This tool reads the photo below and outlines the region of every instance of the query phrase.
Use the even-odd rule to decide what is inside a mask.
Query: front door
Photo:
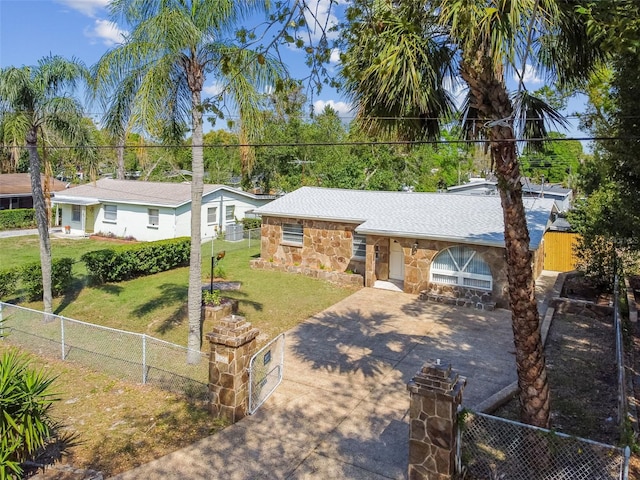
[[[91,205],[86,207],[85,219],[84,232],[88,234],[94,233],[95,215],[95,206]]]
[[[390,243],[389,271],[389,278],[392,280],[404,281],[404,253],[401,245],[397,241],[393,240]]]

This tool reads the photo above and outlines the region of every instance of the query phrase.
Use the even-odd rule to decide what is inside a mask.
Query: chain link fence
[[[198,363],[187,363],[188,349],[150,336],[101,326],[0,302],[0,338],[3,343],[18,346],[40,355],[68,360],[128,381],[156,386],[163,389],[185,395],[192,401],[208,401],[208,354],[200,352],[192,352],[200,358]]]
[[[464,411],[459,429],[458,456],[459,470],[465,471],[465,479],[544,480],[626,480],[628,476],[629,447],[624,449],[496,417],[479,413]]]

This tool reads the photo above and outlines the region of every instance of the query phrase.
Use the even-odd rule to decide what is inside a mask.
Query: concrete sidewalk
[[[115,477],[119,479],[309,479],[347,478],[352,479],[406,479],[408,451],[408,395],[406,384],[427,360],[439,359],[469,379],[463,397],[465,406],[472,407],[499,391],[516,380],[510,312],[505,310],[488,312],[424,302],[409,294],[365,288],[287,332],[283,383],[257,413],[214,435],[166,456]],[[553,286],[556,275],[548,272],[539,283],[540,300]]]

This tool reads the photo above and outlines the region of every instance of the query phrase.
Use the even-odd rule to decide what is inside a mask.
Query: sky
[[[106,7],[109,0],[0,0],[0,67],[34,65],[42,58],[51,54],[82,60],[88,66],[97,62],[105,52],[122,42],[126,29],[117,25],[110,21]],[[350,116],[350,106],[340,98],[336,91],[327,87],[318,95],[314,95],[313,103],[316,111],[321,111],[327,103],[343,116]],[[285,60],[292,75],[299,78],[307,75],[302,52],[284,48]],[[204,87],[204,95],[216,93],[216,84],[210,77]],[[319,10],[322,15],[325,2],[319,0]],[[335,64],[330,64],[328,69],[335,70]],[[95,115],[101,112],[89,112]]]
[[[106,7],[110,0],[0,0],[0,67],[31,65],[36,65],[39,59],[52,54],[81,60],[89,66],[98,61],[102,55],[122,41],[127,29],[110,21]],[[319,113],[328,103],[347,122],[352,115],[351,106],[333,89],[325,86],[321,93],[312,97],[314,110]],[[284,48],[285,60],[292,76],[301,78],[307,75],[302,52]],[[528,66],[525,70],[525,84],[531,91],[540,88],[545,82]],[[328,12],[329,0],[311,0],[316,2],[318,15],[328,17],[329,24],[337,21],[334,12]],[[568,113],[584,110],[584,98],[573,99],[567,109]],[[216,93],[215,82],[210,77],[204,87],[204,95]],[[583,136],[576,128],[577,121],[572,119],[568,136]],[[331,74],[336,72],[338,55],[335,51],[328,68]],[[97,120],[101,113],[94,105],[87,114]],[[458,89],[452,93],[459,99],[463,98],[465,91]],[[515,85],[515,79],[508,80]]]

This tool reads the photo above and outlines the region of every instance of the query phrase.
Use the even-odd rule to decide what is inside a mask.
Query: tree
[[[191,125],[192,172],[191,193],[191,248],[188,299],[188,318],[189,324],[188,343],[190,363],[199,361],[201,340],[201,212],[204,172],[203,149],[203,112],[209,110],[219,116],[223,114],[221,109],[225,101],[236,107],[241,120],[241,131],[246,138],[259,127],[257,114],[260,96],[257,90],[278,78],[282,71],[278,63],[264,54],[247,49],[234,43],[235,38],[228,35],[238,18],[265,7],[260,1],[236,2],[229,0],[192,0],[159,2],[152,0],[115,0],[109,5],[114,19],[124,19],[133,29],[123,44],[106,53],[94,70],[96,81],[109,91],[123,84],[134,83],[138,86],[132,90],[133,99],[131,103],[136,123],[158,138],[176,138],[181,135],[183,125]],[[220,92],[214,98],[202,100],[202,94],[207,75],[213,76],[218,83]]]
[[[349,11],[344,40],[346,50],[342,56],[344,87],[358,106],[358,116],[365,122],[383,127],[391,122],[397,133],[409,139],[437,133],[440,121],[447,118],[452,108],[443,86],[453,78],[461,78],[468,89],[466,132],[487,139],[501,199],[505,228],[505,247],[522,419],[526,423],[544,427],[549,426],[549,391],[535,295],[529,238],[523,201],[517,142],[519,132],[538,139],[546,133],[545,117],[560,121],[561,117],[547,105],[525,90],[522,79],[527,66],[545,70],[561,84],[576,82],[587,77],[602,55],[597,44],[586,35],[586,27],[576,19],[573,3],[548,0],[522,0],[515,2],[503,2],[468,0],[445,0],[438,2],[421,1],[401,2],[354,2]],[[507,90],[506,74],[515,71],[521,79],[516,93]]]
[[[82,108],[78,101],[67,93],[76,87],[78,81],[87,78],[87,71],[83,64],[74,60],[67,60],[57,56],[44,57],[36,67],[8,67],[0,70],[0,123],[4,132],[10,132],[11,145],[25,144],[29,155],[29,168],[40,243],[40,256],[43,280],[43,294],[44,312],[52,313],[51,272],[51,251],[49,233],[49,217],[46,198],[41,178],[42,166],[38,142],[43,152],[47,146],[59,139],[65,140],[71,145],[80,147],[75,150],[68,150],[86,161],[93,160],[95,153],[91,148],[83,148],[91,144],[90,135],[82,116]],[[45,161],[45,171],[50,168]]]
[[[595,142],[593,161],[585,163],[581,170],[581,186],[588,197],[579,203],[570,219],[574,227],[581,235],[578,245],[578,255],[580,259],[580,269],[602,286],[611,289],[614,275],[637,269],[640,246],[636,233],[640,227],[640,203],[637,192],[640,188],[640,143],[638,139],[639,121],[637,112],[640,108],[640,91],[637,80],[640,70],[637,60],[637,52],[640,47],[640,3],[628,0],[611,1],[604,0],[600,2],[587,2],[579,11],[586,18],[590,29],[602,38],[604,43],[613,51],[614,58],[599,76],[592,78],[587,90],[589,101],[588,115],[582,119],[581,126],[596,137],[610,137],[615,140],[599,140]]]

